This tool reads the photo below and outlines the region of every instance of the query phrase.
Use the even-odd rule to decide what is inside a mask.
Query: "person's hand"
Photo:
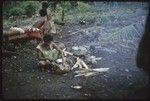
[[[63,66],[66,67],[66,63],[64,62],[63,61]]]
[[[54,60],[51,60],[47,58],[46,59],[45,57],[46,61],[51,62]]]
[[[50,61],[48,60],[45,61],[48,63],[50,63]]]

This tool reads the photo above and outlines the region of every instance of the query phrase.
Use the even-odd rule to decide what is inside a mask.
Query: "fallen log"
[[[40,41],[41,39],[41,35],[42,37],[40,29],[36,28],[22,29],[23,28],[13,27],[8,31],[3,31],[3,43],[4,45],[3,46],[6,50],[8,47],[9,43],[13,43],[14,45],[14,47],[18,45],[19,44],[24,44],[29,40],[30,40],[36,39],[38,44],[39,39]]]
[[[93,76],[103,72],[106,72],[110,69],[108,68],[96,68],[94,69],[86,69],[75,71],[76,75],[73,77],[85,76],[85,77],[89,76]]]

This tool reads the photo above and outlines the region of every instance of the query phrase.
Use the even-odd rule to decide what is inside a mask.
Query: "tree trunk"
[[[62,13],[62,17],[61,18],[62,22],[64,22],[64,9],[63,7]]]

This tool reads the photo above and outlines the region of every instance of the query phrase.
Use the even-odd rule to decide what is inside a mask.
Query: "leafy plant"
[[[13,7],[15,8],[12,8],[9,12],[10,15],[15,16],[19,16],[23,14],[24,12],[24,10],[23,9],[18,7]]]
[[[29,4],[25,6],[25,14],[30,17],[31,15],[32,17],[33,13],[34,15],[37,9],[37,7],[33,4]]]
[[[77,8],[79,12],[83,13],[84,12],[88,12],[90,9],[90,5],[86,3],[80,2],[78,2],[78,8]]]
[[[53,1],[52,5],[53,3],[52,8],[56,14],[57,13],[61,13],[61,21],[64,22],[65,16],[66,15],[70,14],[70,11],[73,11],[78,5],[77,1],[63,1],[57,2],[58,1],[54,2]],[[57,14],[57,15],[58,15],[59,14]]]

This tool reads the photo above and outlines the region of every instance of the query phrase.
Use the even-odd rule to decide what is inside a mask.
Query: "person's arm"
[[[42,53],[38,48],[37,51],[37,57],[39,61],[47,61],[51,62],[53,61],[47,58],[43,57]]]
[[[37,51],[37,56],[38,60],[42,61],[41,60],[47,61],[45,60],[47,59],[43,57],[41,52],[38,48]]]
[[[50,10],[47,10],[47,19],[50,20],[52,19],[52,14]]]
[[[52,43],[53,47],[57,50],[58,50],[61,55],[62,55],[62,60],[64,66],[65,64],[65,58],[62,50],[54,43]]]

